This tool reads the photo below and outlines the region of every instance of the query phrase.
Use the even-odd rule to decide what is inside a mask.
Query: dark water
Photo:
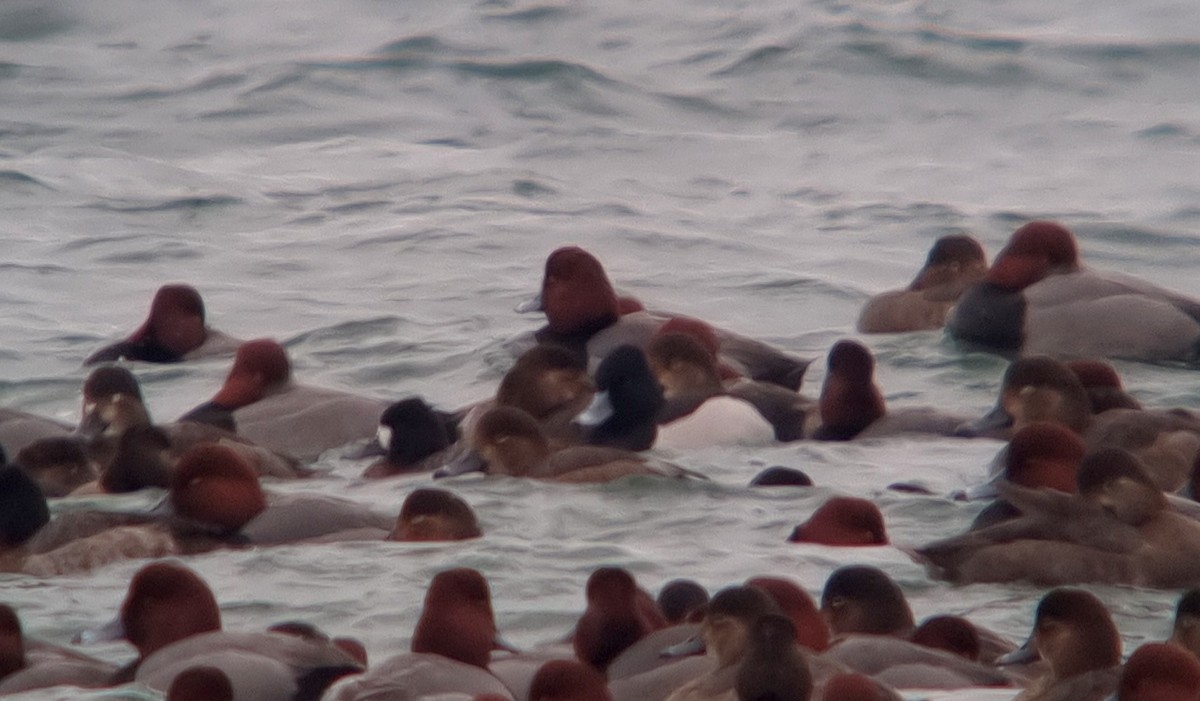
[[[1078,233],[1087,263],[1134,273],[1195,296],[1200,219],[1200,14],[1193,3],[995,2],[434,2],[44,2],[8,0],[0,12],[0,404],[75,419],[83,356],[137,324],[160,283],[187,280],[203,291],[214,325],[239,337],[273,336],[285,341],[301,380],[388,398],[418,393],[451,408],[490,394],[508,361],[503,342],[539,324],[510,310],[537,287],[544,255],[566,242],[583,245],[601,257],[615,282],[654,306],[692,314],[817,359],[805,391],[818,391],[824,350],[852,332],[857,310],[869,294],[906,283],[937,235],[970,231],[993,253],[1027,217],[1058,218]],[[452,564],[478,567],[489,577],[502,630],[527,646],[562,635],[582,608],[584,579],[599,564],[627,565],[652,590],[675,576],[691,576],[714,589],[757,572],[791,576],[816,594],[832,568],[852,561],[879,564],[902,583],[918,615],[961,612],[1016,639],[1027,634],[1039,589],[1022,585],[954,587],[932,581],[896,547],[853,551],[784,545],[786,534],[832,492],[869,496],[882,505],[894,543],[908,547],[961,529],[979,507],[883,491],[897,479],[920,479],[942,494],[979,481],[998,445],[989,441],[901,440],[714,450],[671,456],[715,480],[704,487],[637,482],[583,488],[500,481],[457,485],[479,514],[489,537],[468,545],[408,547],[362,543],[213,554],[188,561],[212,583],[231,630],[297,617],[363,639],[375,660],[405,648],[429,577]],[[963,352],[938,332],[869,339],[889,402],[976,413],[992,404],[1004,361]],[[0,580],[31,632],[57,641],[112,614],[138,561],[74,578]],[[215,360],[179,368],[136,368],[155,416],[168,420],[211,394],[227,368]],[[1176,593],[1100,587],[1131,649],[1140,640],[1164,637]],[[337,493],[392,513],[416,482],[356,483],[362,464],[328,455],[329,478],[283,488]],[[1200,407],[1194,371],[1121,363],[1126,383],[1147,404]],[[742,486],[769,463],[802,467],[823,487],[812,493],[758,493]],[[115,645],[98,653],[123,660],[130,650]],[[952,698],[1006,698],[979,691]]]

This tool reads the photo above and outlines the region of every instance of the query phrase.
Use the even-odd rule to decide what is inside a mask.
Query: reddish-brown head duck
[[[602,567],[593,572],[586,585],[587,608],[578,621],[573,638],[573,646],[578,659],[602,671],[617,655],[649,633],[664,627],[666,623],[652,597],[639,588],[633,577],[625,569],[614,567]]]
[[[822,504],[807,521],[795,527],[787,541],[798,543],[810,543],[837,546],[864,546],[887,545],[889,541],[886,534],[883,517],[878,507],[871,501],[855,497],[834,497]]]
[[[592,666],[571,660],[552,660],[541,666],[534,676],[530,690],[529,701],[613,701],[609,691],[606,677]]]
[[[437,573],[431,582],[427,591],[421,615],[414,632],[411,648],[414,653],[433,653],[484,669],[488,667],[491,651],[497,647],[497,633],[487,581],[476,569],[458,568]]]
[[[468,504],[461,498],[447,490],[432,488],[420,488],[410,493],[405,499],[393,530],[387,539],[394,541],[441,541],[464,540],[480,537],[482,533],[474,513]]]
[[[266,499],[255,471],[238,453],[227,447],[217,444],[202,444],[188,450],[180,459],[172,476],[170,492],[171,503],[179,516],[227,531],[237,531],[266,508]]]
[[[122,359],[162,363],[177,362],[201,349],[212,335],[224,335],[212,331],[206,326],[203,300],[196,289],[186,284],[167,284],[158,289],[152,301],[148,317],[144,323],[124,340],[101,349],[87,359],[85,365]]]
[[[765,592],[794,623],[796,634],[796,642],[808,649],[819,652],[828,648],[830,635],[828,626],[810,595],[792,581],[778,577],[759,576],[746,581],[746,586],[757,588]]]
[[[825,440],[849,440],[887,412],[882,394],[875,384],[873,375],[875,363],[871,352],[857,341],[843,340],[836,343],[829,352],[827,363],[827,372],[819,401],[821,425],[813,437]]]

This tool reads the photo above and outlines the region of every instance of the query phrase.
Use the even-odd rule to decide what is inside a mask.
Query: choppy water
[[[272,335],[286,342],[301,380],[389,398],[419,393],[448,408],[488,395],[506,366],[502,342],[539,324],[510,310],[537,287],[544,255],[559,245],[576,242],[598,254],[616,283],[654,306],[692,314],[818,359],[835,339],[851,335],[858,308],[869,294],[907,283],[934,238],[951,231],[971,231],[993,254],[1019,222],[1033,216],[1059,219],[1077,231],[1087,262],[1128,271],[1197,296],[1200,214],[1200,12],[1194,2],[886,1],[445,2],[168,0],[158,3],[7,0],[0,13],[0,404],[75,419],[82,357],[139,322],[156,287],[186,280],[202,289],[214,326],[241,337]],[[1039,589],[1022,585],[953,587],[931,580],[897,548],[847,550],[785,545],[787,532],[833,492],[870,496],[881,503],[895,544],[916,545],[963,528],[978,506],[883,491],[892,480],[918,478],[943,493],[980,481],[996,442],[904,439],[841,445],[792,444],[760,450],[716,450],[674,457],[713,476],[712,486],[633,482],[595,488],[475,481],[455,485],[479,513],[488,537],[476,543],[432,547],[363,543],[218,553],[188,560],[212,584],[231,630],[297,617],[364,640],[374,660],[406,648],[427,580],[440,568],[467,564],[489,576],[501,630],[527,646],[563,634],[583,606],[583,581],[600,564],[627,565],[651,591],[675,576],[692,576],[713,590],[757,572],[792,576],[815,594],[835,566],[856,561],[880,565],[902,583],[918,616],[961,612],[1018,640],[1027,634]],[[991,405],[1004,362],[963,352],[938,333],[867,339],[879,358],[878,378],[890,402],[977,413]],[[48,581],[6,576],[0,585],[33,634],[59,641],[115,612],[136,561]],[[155,416],[167,420],[209,396],[225,374],[225,361],[136,370]],[[1166,635],[1176,592],[1096,587],[1115,613],[1127,647]],[[392,513],[416,481],[356,484],[362,465],[330,456],[327,479],[282,488],[342,494]],[[1200,390],[1192,370],[1123,363],[1125,381],[1146,404],[1200,407]],[[769,463],[802,467],[823,487],[812,492],[751,492],[742,485]],[[818,360],[805,384],[815,394],[823,375]],[[126,660],[130,649],[112,645],[97,653]],[[998,698],[980,691],[957,699]]]

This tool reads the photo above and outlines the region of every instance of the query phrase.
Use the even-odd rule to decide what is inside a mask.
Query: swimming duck
[[[235,538],[235,542],[269,545],[320,539],[323,543],[339,539],[338,534],[343,533],[352,539],[360,539],[364,529],[370,530],[374,538],[382,540],[395,526],[391,519],[349,500],[321,494],[269,494],[263,490],[254,471],[240,455],[227,446],[216,444],[201,444],[187,451],[180,459],[172,476],[169,500],[175,515],[201,525],[222,537]]]
[[[315,460],[324,451],[375,436],[379,418],[388,405],[385,401],[358,396],[345,392],[302,385],[293,380],[290,362],[283,347],[272,339],[255,339],[239,346],[233,365],[222,387],[211,400],[186,413],[181,419],[209,423],[231,430],[260,446],[305,461]]]
[[[573,419],[589,405],[595,392],[595,387],[589,374],[587,365],[580,357],[557,345],[539,344],[520,356],[502,379],[495,395],[495,403],[524,410],[538,421],[544,433],[555,443],[561,446],[577,444],[583,441],[582,429]]]
[[[893,580],[876,567],[853,565],[836,569],[827,580],[821,596],[821,611],[835,637],[823,658],[865,674],[896,688],[962,688],[974,686],[1011,686],[1010,678],[994,668],[964,658],[956,654],[913,642],[911,638],[916,628],[912,611],[903,593]],[[1003,641],[989,640],[989,644],[1003,645]]]
[[[1005,372],[997,405],[987,416],[974,423],[961,427],[960,434],[1005,438],[1013,430],[1033,421],[1050,421],[1066,426],[1083,437],[1090,451],[1111,447],[1124,449],[1137,456],[1153,479],[1166,491],[1175,491],[1186,482],[1193,463],[1200,452],[1200,419],[1183,410],[1145,410],[1113,408],[1093,416],[1087,390],[1067,365],[1046,355],[1016,359]]]
[[[554,451],[535,420],[523,411],[511,407],[497,406],[483,413],[476,424],[471,441],[472,451],[463,460],[440,471],[437,476],[448,476],[481,470],[493,475],[503,475],[561,482],[588,483],[606,482],[632,475],[644,475],[673,478],[704,478],[698,474],[659,460],[650,459],[633,452],[602,446],[575,446]]]
[[[498,639],[487,580],[477,571],[466,567],[440,571],[430,583],[411,644],[411,653],[390,658],[363,675],[345,680],[334,687],[323,697],[329,701],[414,701],[438,698],[438,694],[461,693],[469,695],[495,694],[508,701],[514,698],[500,680],[486,671],[494,649],[507,647]]]
[[[367,467],[361,477],[372,479],[429,472],[442,466],[453,454],[452,447],[458,439],[457,421],[451,416],[434,409],[419,397],[408,397],[390,405],[380,414],[376,440],[385,452],[384,456]]]
[[[589,665],[570,660],[550,660],[540,667],[533,678],[528,701],[613,701],[605,676]]]
[[[29,476],[16,466],[0,467],[0,571],[24,573],[39,576],[84,572],[111,562],[130,558],[157,557],[185,552],[199,552],[220,545],[205,534],[180,533],[170,521],[157,514],[80,510],[65,511],[52,519],[45,497]]]
[[[807,649],[818,653],[828,649],[830,642],[830,632],[827,624],[810,595],[795,583],[785,578],[770,576],[757,576],[746,580],[745,586],[758,588],[768,595],[775,603],[783,614],[789,617],[794,625],[796,642]]]
[[[1047,663],[1049,672],[1019,694],[1013,701],[1101,701],[1116,689],[1121,663],[1121,639],[1107,607],[1093,594],[1079,589],[1057,588],[1044,595],[1037,606],[1033,631],[1024,646],[1001,661],[1007,664],[1040,658]]]
[[[1185,586],[1200,581],[1200,569],[1191,563],[1200,549],[1200,522],[1172,510],[1165,497],[1130,453],[1109,448],[1088,455],[1079,467],[1077,496],[1004,484],[1000,491],[1022,512],[1018,518],[931,544],[918,550],[954,581],[1011,581],[1018,578],[1048,584],[1107,582],[1159,587]]]
[[[198,666],[188,668],[175,677],[166,693],[166,701],[233,701],[234,696],[233,686],[227,675],[218,668],[210,666]]]
[[[771,599],[760,589],[741,586],[722,589],[710,601],[701,629],[701,641],[687,649],[704,649],[714,664],[710,670],[681,686],[667,697],[667,701],[736,701],[737,672],[747,649],[750,628],[755,620],[764,615],[779,612]]]
[[[1176,608],[1170,642],[1189,651],[1200,660],[1200,589],[1193,588],[1186,591],[1181,595]]]
[[[1088,395],[1093,416],[1111,409],[1132,409],[1136,410],[1144,408],[1140,402],[1125,391],[1121,378],[1112,365],[1101,359],[1083,359],[1069,360],[1065,364],[1080,381]]]
[[[330,642],[277,632],[237,633],[221,631],[220,611],[210,587],[191,570],[174,562],[154,562],[140,569],[132,579],[120,612],[120,633],[138,650],[139,658],[114,675],[113,683],[136,681],[159,690],[169,689],[177,675],[199,665],[219,668],[231,682],[235,701],[302,701],[315,698],[337,678],[361,671],[359,663]]]
[[[983,281],[966,290],[946,323],[948,331],[962,341],[993,351],[1051,355],[1057,357],[1111,357],[1141,360],[1196,360],[1200,335],[1200,303],[1130,276],[1097,272],[1081,265],[1074,235],[1059,223],[1035,220],[1020,227],[997,256]]]
[[[929,433],[941,435],[956,435],[963,422],[961,417],[946,416],[927,408],[911,408],[889,411],[873,377],[875,361],[870,351],[862,344],[851,340],[840,340],[829,350],[827,361],[827,370],[818,405],[820,425],[810,432],[812,438],[820,440],[846,440],[904,433]]]
[[[466,501],[449,491],[432,488],[420,488],[411,492],[404,500],[394,528],[386,540],[412,542],[464,540],[481,537],[482,533],[475,515]]]
[[[745,652],[735,677],[735,689],[738,701],[808,701],[813,691],[813,682],[807,661],[796,644],[796,629],[790,618],[776,614],[766,614],[756,619],[750,628]]]
[[[659,315],[640,310],[622,314],[620,302],[600,262],[588,252],[575,245],[554,250],[547,258],[540,296],[534,301],[519,307],[519,311],[544,311],[548,324],[535,335],[540,342],[564,345],[594,359],[603,358],[620,345],[631,344],[642,349],[670,315]],[[799,389],[808,361],[792,357],[764,343],[719,329],[714,329],[719,341],[722,362],[750,378],[778,384],[794,391]]]
[[[703,611],[709,600],[709,594],[703,586],[693,580],[681,578],[669,581],[661,587],[655,600],[658,607],[668,624],[678,624],[686,622],[694,622],[702,617]]]
[[[987,261],[981,245],[972,237],[962,234],[939,237],[930,250],[924,265],[907,289],[883,292],[870,298],[862,309],[857,324],[860,333],[892,333],[938,329],[942,328],[951,309],[966,289],[983,278],[987,272]]]
[[[145,322],[124,340],[105,347],[95,352],[84,361],[84,366],[123,359],[159,363],[168,363],[217,355],[232,354],[241,342],[206,325],[204,302],[195,287],[183,284],[168,284],[159,288],[152,301],[149,314]]]
[[[1116,701],[1194,701],[1200,697],[1200,660],[1188,652],[1172,645],[1149,642],[1140,646],[1124,664],[1118,684]]]
[[[780,435],[793,439],[802,436],[805,411],[787,413],[785,406],[797,406],[802,402],[799,394],[775,385],[747,380],[737,385],[744,392],[759,398],[767,397],[774,390],[791,398],[791,404],[770,403],[764,411],[785,417],[779,426],[770,421],[759,404],[727,389],[722,381],[715,355],[691,334],[679,332],[659,332],[650,342],[646,350],[647,360],[663,391],[665,403],[657,418],[660,428],[658,446],[688,448],[709,445],[761,445],[770,443]],[[763,385],[756,390],[748,385]]]
[[[723,395],[708,397],[683,399],[673,404],[667,401],[643,351],[631,345],[624,345],[612,351],[600,364],[595,374],[596,392],[589,407],[575,419],[587,429],[586,440],[589,444],[639,451],[655,447],[665,447],[679,450],[704,448],[719,445],[763,445],[774,441],[774,429],[752,405],[742,400]]]
[[[107,686],[116,670],[115,666],[72,650],[24,637],[17,613],[9,605],[0,604],[0,695],[6,695],[28,690],[63,685],[85,688],[97,688]]]
[[[586,587],[587,607],[576,625],[572,638],[572,644],[577,658],[601,671],[605,671],[611,661],[626,649],[651,632],[666,627],[667,623],[651,596],[639,588],[629,571],[616,567],[600,567],[590,575]]]
[[[834,546],[873,546],[889,544],[882,515],[877,506],[869,500],[853,497],[833,497],[821,505],[806,522],[796,526],[787,541],[797,543],[811,543]]]

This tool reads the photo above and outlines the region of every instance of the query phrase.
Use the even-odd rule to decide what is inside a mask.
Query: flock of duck
[[[1111,583],[1170,589],[1200,587],[1200,506],[1193,502],[1200,459],[1200,418],[1183,409],[1145,409],[1125,389],[1106,357],[1195,363],[1200,355],[1200,303],[1133,278],[1083,267],[1073,234],[1058,223],[1034,221],[1019,228],[989,267],[980,244],[965,235],[940,238],[911,286],[870,299],[857,323],[863,334],[944,328],[963,344],[1012,355],[995,409],[985,417],[954,417],[923,409],[889,410],[873,377],[874,359],[864,344],[842,339],[829,350],[824,384],[816,401],[799,392],[808,361],[695,319],[649,310],[636,298],[618,296],[598,259],[579,247],[562,247],[548,256],[540,296],[526,307],[545,313],[547,324],[522,350],[492,397],[454,412],[439,411],[417,396],[389,403],[296,382],[284,347],[271,339],[237,340],[207,326],[201,296],[187,284],[163,286],[141,328],[88,358],[79,425],[0,408],[0,571],[43,577],[83,572],[125,558],[151,559],[132,579],[116,625],[84,636],[125,638],[138,650],[138,659],[118,669],[71,649],[23,637],[18,612],[0,605],[0,695],[58,685],[99,688],[138,680],[173,700],[773,701],[897,699],[897,689],[1012,687],[1024,701],[1200,700],[1200,589],[1181,596],[1171,641],[1143,645],[1123,662],[1120,636],[1103,601],[1074,584]],[[958,616],[936,616],[917,623],[898,584],[875,567],[847,565],[829,575],[818,602],[788,578],[758,577],[712,594],[688,579],[673,580],[652,597],[624,568],[598,567],[586,583],[587,607],[566,639],[521,652],[498,637],[487,580],[468,567],[441,571],[430,582],[410,653],[369,665],[362,644],[293,621],[251,634],[222,631],[215,594],[179,557],[215,549],[365,539],[424,541],[486,538],[470,505],[441,482],[412,489],[395,519],[334,496],[273,494],[262,481],[308,478],[319,455],[340,448],[367,462],[362,478],[451,477],[470,472],[540,481],[603,483],[638,474],[679,481],[707,478],[645,451],[812,440],[844,441],[914,432],[1005,440],[991,479],[962,497],[993,499],[966,532],[911,550],[933,576],[960,583],[1025,581],[1052,587],[1037,603],[1029,642],[1019,648]],[[233,354],[227,380],[208,400],[171,423],[153,423],[131,367]],[[831,497],[788,540],[840,548],[889,543],[883,515],[867,498]],[[167,497],[150,511],[50,509],[47,499],[161,489]],[[802,488],[812,482],[796,469],[772,468],[754,478],[752,488]]]

